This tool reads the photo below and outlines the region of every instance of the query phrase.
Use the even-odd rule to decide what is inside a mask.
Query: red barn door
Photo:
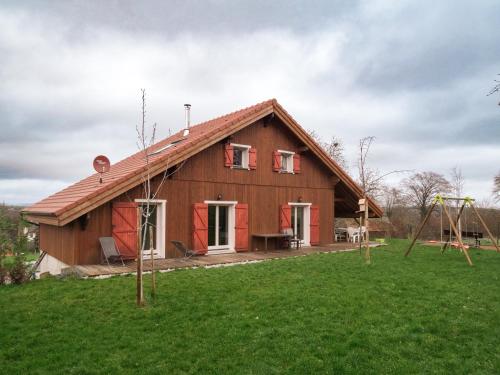
[[[119,251],[123,258],[128,259],[136,259],[138,247],[138,203],[134,202],[115,202],[112,207],[112,235]]]

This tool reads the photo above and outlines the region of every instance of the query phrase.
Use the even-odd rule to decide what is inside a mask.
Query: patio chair
[[[110,261],[113,262],[121,261],[123,267],[125,266],[124,259],[120,253],[116,245],[115,241],[113,237],[100,237],[99,239],[103,255],[109,267],[110,265]]]
[[[283,241],[286,243],[286,248],[291,249],[294,244],[296,248],[299,249],[301,244],[301,240],[297,238],[295,238],[292,228],[285,228],[287,229],[283,229],[282,233],[287,235],[290,236]]]
[[[175,246],[176,250],[177,250],[182,253],[185,258],[189,258],[193,256],[200,255],[199,253],[194,250],[188,249],[182,241],[172,240],[171,243]]]
[[[347,228],[348,240],[350,242],[357,242],[357,239],[359,235],[359,229],[353,227],[349,227]]]

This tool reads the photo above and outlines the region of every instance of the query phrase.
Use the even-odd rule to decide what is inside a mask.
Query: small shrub
[[[27,241],[24,236],[20,236],[17,240],[14,246],[15,257],[13,263],[10,267],[9,272],[11,283],[16,284],[21,284],[30,279],[28,274],[29,268],[26,262],[26,258],[24,254],[27,250]]]
[[[26,264],[26,259],[23,253],[17,253],[15,257],[14,263],[10,267],[9,272],[11,283],[16,284],[21,284],[29,279],[28,274],[28,267]]]

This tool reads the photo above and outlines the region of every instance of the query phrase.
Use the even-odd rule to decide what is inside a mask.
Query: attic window
[[[183,141],[183,139],[181,139],[179,140],[173,141],[172,143],[168,144],[165,146],[155,151],[154,151],[147,156],[153,156],[158,154],[170,148]]]
[[[294,158],[293,160],[294,153],[289,151],[281,151],[280,149],[281,157],[281,167],[280,172],[285,173],[292,173],[294,172],[294,168],[293,164]]]
[[[233,148],[233,160],[232,167],[235,168],[241,168],[248,169],[249,167],[249,150],[251,147],[247,145],[232,144]]]

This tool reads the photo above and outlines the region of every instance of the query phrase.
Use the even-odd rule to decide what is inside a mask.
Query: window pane
[[[243,163],[243,151],[242,149],[234,148],[233,151],[233,166],[235,166],[242,167]]]
[[[228,245],[228,207],[226,206],[219,206],[219,244],[217,244],[221,246],[224,245]]]
[[[215,242],[216,236],[215,237],[216,223],[216,206],[208,206],[208,246],[215,246]]]
[[[151,247],[156,250],[156,242],[157,210],[157,206],[154,204],[149,204],[149,214],[147,211],[147,205],[142,205],[141,208],[141,242],[145,239],[144,248],[145,250],[149,250]],[[152,231],[152,238],[150,235]]]
[[[281,170],[283,171],[287,171],[288,169],[288,155],[282,155],[281,162],[282,162],[281,165]]]
[[[302,241],[304,238],[304,208],[302,207],[296,207],[297,213],[297,238],[301,239]]]

